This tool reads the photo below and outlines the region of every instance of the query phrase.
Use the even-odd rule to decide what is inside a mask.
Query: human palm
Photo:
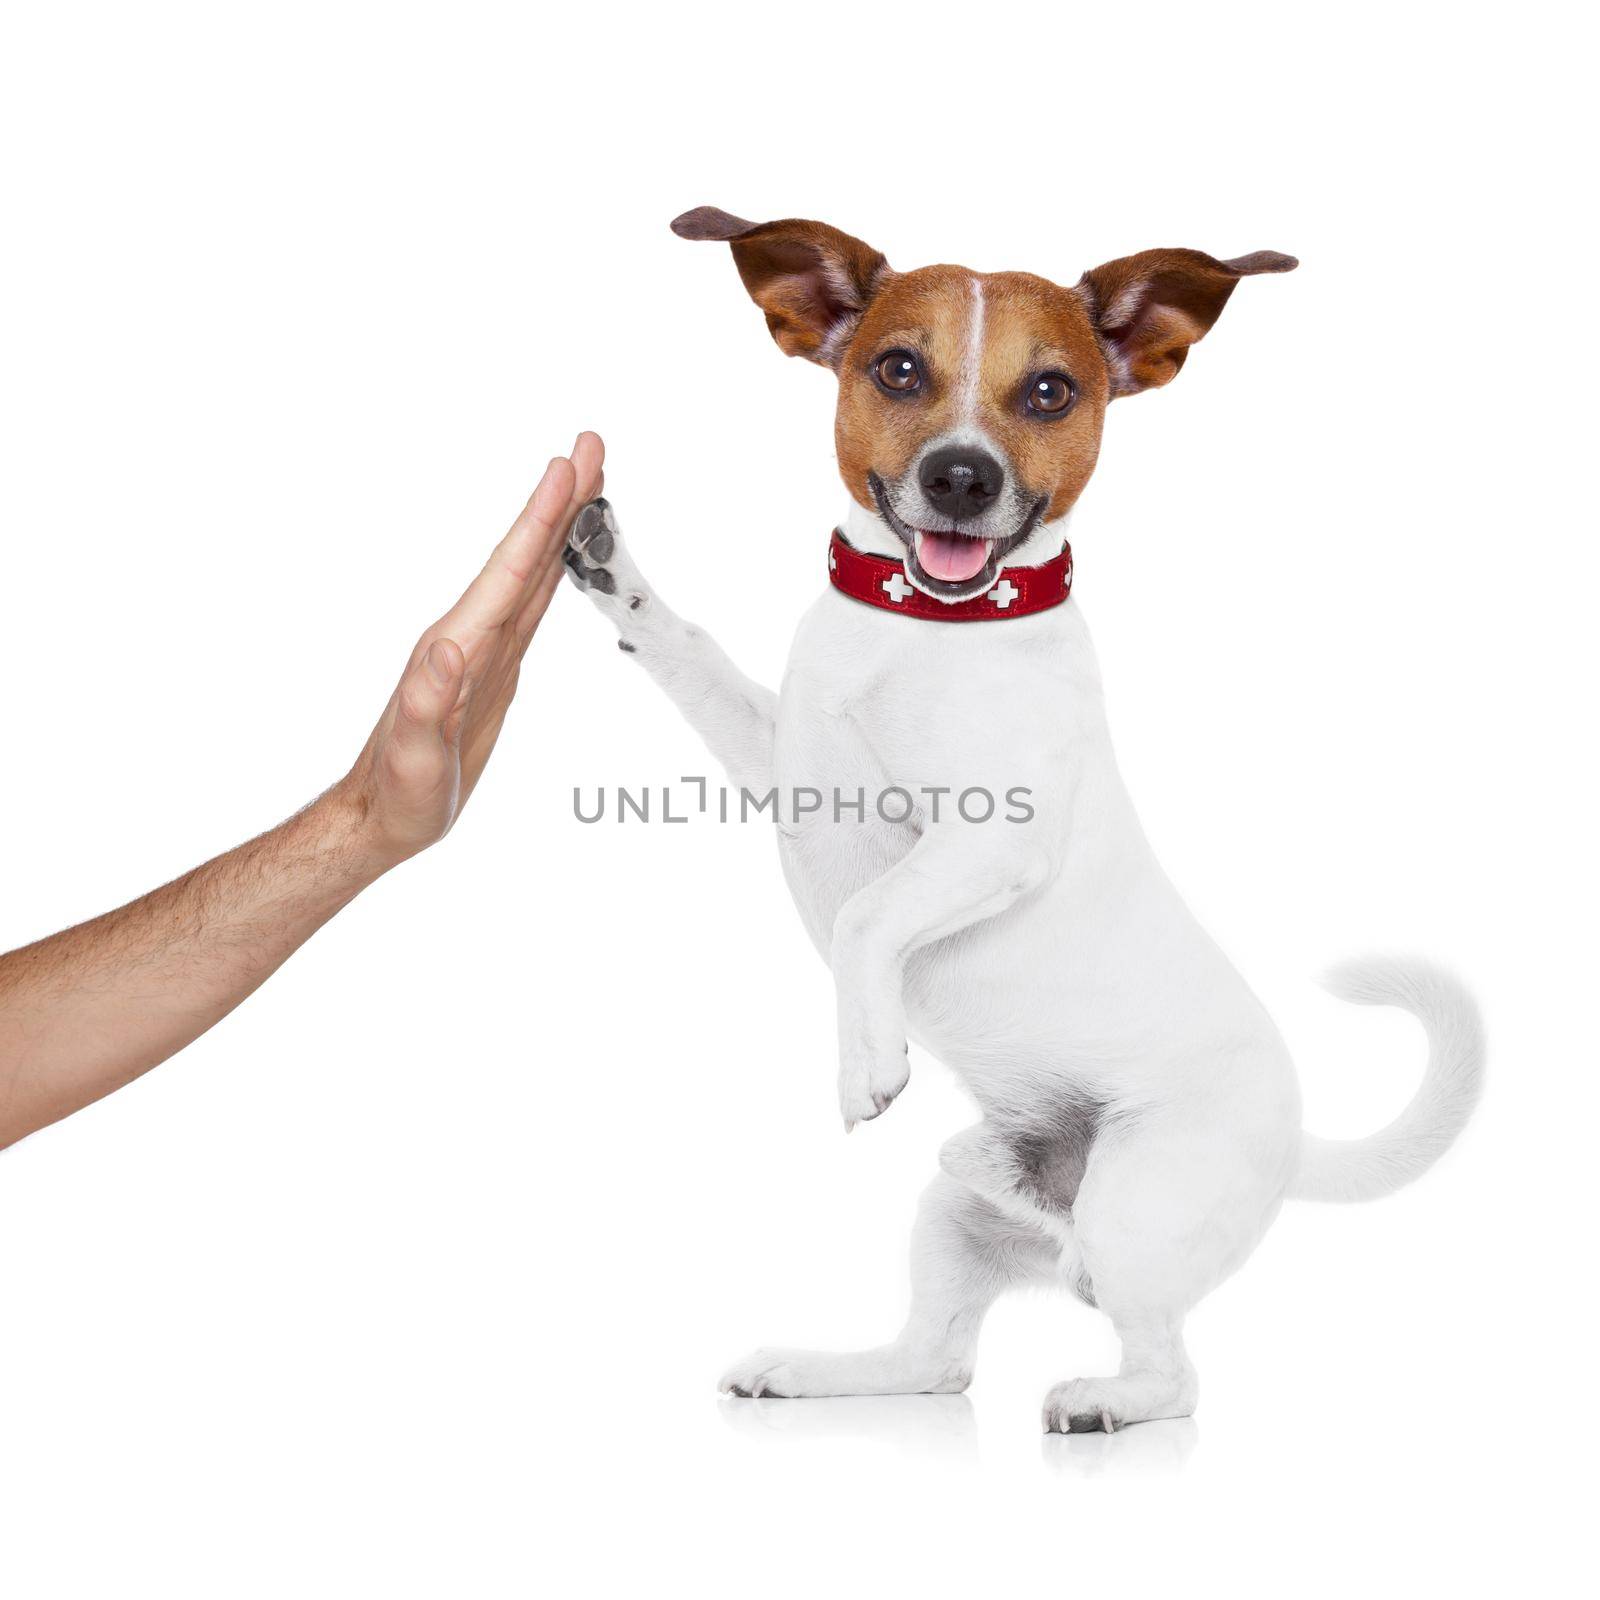
[[[517,687],[521,661],[562,573],[562,553],[573,518],[602,489],[604,448],[597,434],[580,434],[570,458],[554,458],[520,516],[455,605],[419,638],[393,695],[354,767],[335,793],[353,809],[363,833],[384,861],[399,861],[444,837],[470,796],[492,752]]]

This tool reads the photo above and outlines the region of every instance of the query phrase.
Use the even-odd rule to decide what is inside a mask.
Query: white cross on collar
[[[905,578],[900,570],[896,570],[889,579],[882,581],[881,587],[896,604],[900,603],[909,595],[914,592],[913,587]]]
[[[1002,578],[1000,582],[988,593],[989,600],[1002,610],[1009,606],[1020,595],[1020,591],[1014,586],[1008,578]]]

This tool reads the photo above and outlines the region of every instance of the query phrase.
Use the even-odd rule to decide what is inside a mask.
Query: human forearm
[[[0,958],[0,1148],[118,1088],[181,1049],[231,1011],[387,865],[347,796],[337,789],[284,824],[125,906]]]

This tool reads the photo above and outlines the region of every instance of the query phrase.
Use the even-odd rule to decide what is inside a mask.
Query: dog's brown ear
[[[1241,277],[1288,271],[1299,265],[1295,258],[1264,250],[1230,260],[1220,260],[1190,249],[1154,249],[1110,262],[1085,274],[1077,289],[1085,298],[1107,356],[1113,398],[1168,383],[1182,367],[1190,346],[1199,341],[1216,321]]]
[[[824,223],[797,219],[754,224],[712,207],[699,207],[676,218],[671,225],[674,232],[685,239],[728,242],[744,286],[763,312],[773,338],[784,352],[834,367],[874,293],[891,269],[882,255],[860,241]]]

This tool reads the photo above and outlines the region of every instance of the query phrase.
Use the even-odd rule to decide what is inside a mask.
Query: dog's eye
[[[922,373],[917,359],[910,351],[895,349],[880,356],[874,367],[875,376],[881,387],[894,393],[909,393],[921,387]]]
[[[1038,376],[1031,381],[1027,394],[1027,405],[1029,410],[1042,416],[1056,416],[1065,412],[1070,406],[1075,396],[1075,387],[1069,377],[1057,372],[1048,372]]]

